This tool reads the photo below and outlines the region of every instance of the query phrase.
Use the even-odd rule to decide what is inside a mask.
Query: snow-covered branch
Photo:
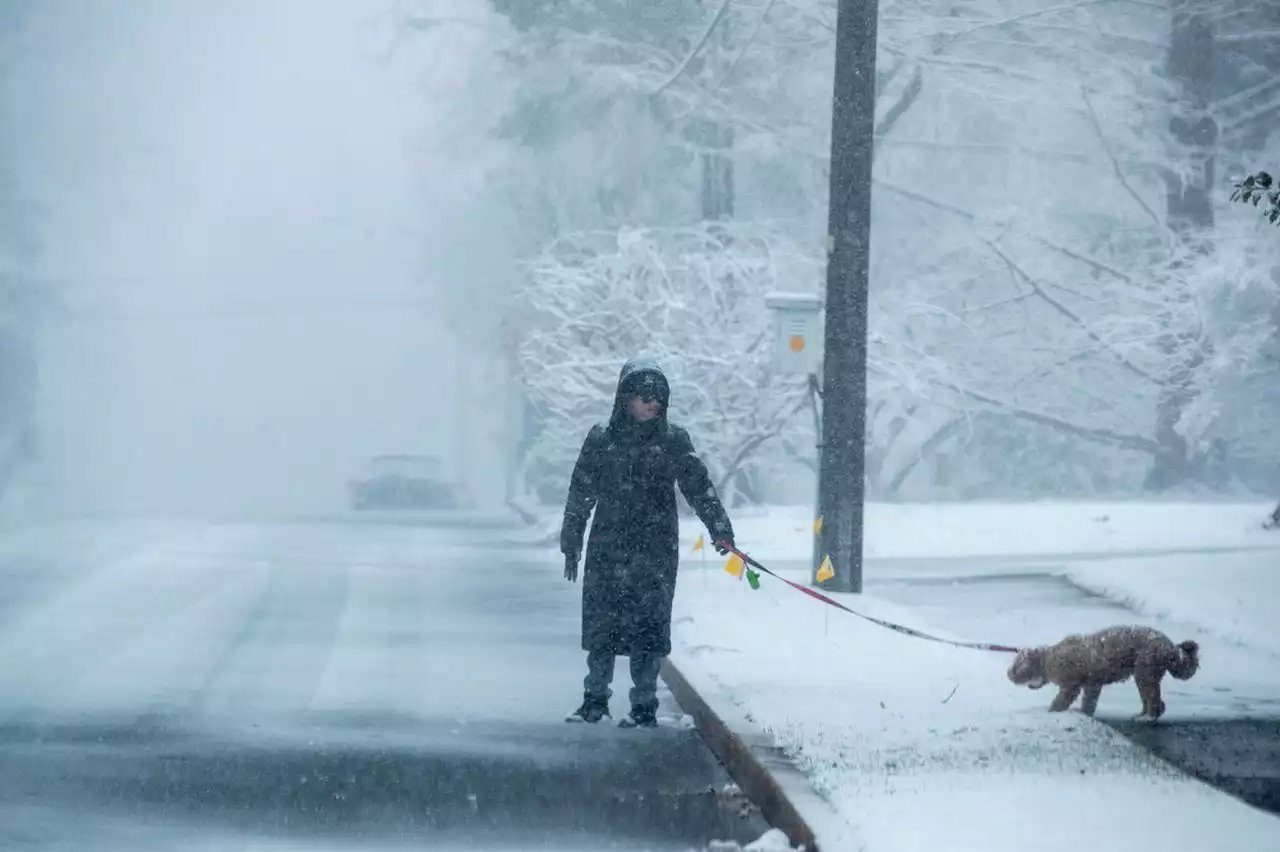
[[[794,281],[820,281],[819,254],[793,243],[785,234],[761,225],[702,226],[677,229],[639,228],[573,234],[557,240],[532,261],[509,320],[519,328],[515,356],[515,374],[543,418],[544,431],[534,451],[547,475],[563,477],[589,425],[609,418],[618,370],[624,360],[641,354],[656,357],[668,373],[672,388],[672,418],[688,427],[715,478],[724,483],[751,465],[754,452],[764,443],[795,426],[806,388],[803,378],[777,375],[769,343],[772,318],[763,300],[768,291],[794,287]]]

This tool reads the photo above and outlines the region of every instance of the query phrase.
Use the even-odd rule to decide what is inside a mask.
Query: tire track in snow
[[[75,701],[79,686],[137,637],[215,594],[235,578],[221,564],[188,559],[185,565],[173,564],[166,543],[142,545],[125,558],[111,560],[65,583],[58,591],[26,609],[7,623],[0,639],[0,706],[10,712],[41,715],[76,710]],[[213,541],[223,531],[206,528],[200,532]],[[137,684],[137,680],[116,685],[124,691]],[[190,533],[179,538],[189,548]]]
[[[263,541],[263,557],[269,560],[269,573],[254,606],[245,616],[238,630],[231,636],[202,682],[194,689],[184,709],[189,714],[236,715],[268,710],[298,713],[308,710],[339,639],[339,624],[350,597],[351,568],[320,567],[309,563],[304,556],[281,549],[282,542]]]
[[[243,608],[239,603],[258,578],[243,566],[236,566],[236,572],[210,584],[202,593],[194,594],[175,608],[126,637],[94,665],[81,671],[48,709],[82,715],[89,711],[114,718],[130,717],[137,721],[162,717],[173,708],[175,693],[183,693],[182,686],[208,655],[209,642],[228,621],[228,612]],[[213,566],[215,572],[224,566]]]
[[[350,561],[351,593],[339,624],[339,635],[330,662],[317,687],[312,709],[321,714],[345,712],[413,714],[421,710],[414,684],[420,679],[420,653],[426,642],[421,623],[425,571],[398,567],[417,562],[418,552],[416,537],[398,529],[380,537],[370,552]]]
[[[158,546],[166,538],[153,536],[150,526],[123,531],[117,526],[85,523],[78,524],[60,523],[43,528],[26,529],[6,539],[0,550],[0,638],[17,621],[23,611],[53,604],[57,598],[73,590],[76,584],[91,581],[120,562]]]

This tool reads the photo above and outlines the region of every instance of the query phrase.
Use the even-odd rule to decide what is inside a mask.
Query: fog
[[[825,286],[833,43],[829,3],[733,4],[733,23],[708,40],[718,4],[523,4],[506,0],[268,0],[9,3],[0,4],[7,158],[34,213],[0,190],[1,254],[29,226],[42,245],[16,263],[51,309],[41,317],[38,359],[18,332],[4,338],[25,360],[1,382],[0,446],[23,448],[30,387],[39,387],[35,465],[25,456],[0,509],[38,492],[52,507],[78,511],[313,511],[344,506],[344,482],[373,453],[439,454],[482,504],[511,496],[528,506],[560,507],[586,424],[605,418],[619,365],[639,353],[657,358],[673,375],[673,409],[732,503],[809,502],[818,458],[806,378],[781,375],[764,339],[779,327],[765,297],[776,289],[816,294]],[[879,94],[870,265],[866,488],[872,500],[950,500],[1272,493],[1280,468],[1274,445],[1277,240],[1261,237],[1258,216],[1207,184],[1185,210],[1157,176],[1181,174],[1199,153],[1169,135],[1168,120],[1191,81],[1171,72],[1164,9],[1107,4],[1069,13],[1049,7],[1015,40],[999,4],[972,8],[976,30],[943,13],[885,17],[880,33],[886,71],[898,80]],[[1221,169],[1274,161],[1265,110],[1250,110],[1222,134]],[[1248,49],[1232,47],[1212,85],[1228,105],[1274,77]],[[1166,224],[1208,211],[1215,249],[1184,262]],[[923,40],[957,27],[951,46],[914,70],[889,57],[915,57]],[[0,320],[27,319],[6,291]],[[719,302],[726,275],[734,281],[732,311]],[[1196,388],[1171,395],[1189,369]],[[1203,360],[1202,331],[1219,357]]]
[[[443,225],[452,215],[432,177],[451,166],[447,117],[423,84],[424,73],[466,62],[466,34],[407,53],[389,37],[377,3],[136,1],[128,3],[48,4],[34,14],[9,96],[12,114],[31,134],[23,159],[28,189],[42,208],[40,274],[57,285],[58,309],[44,331],[38,423],[40,490],[52,507],[78,511],[313,511],[346,506],[344,483],[368,456],[386,451],[435,453],[477,489],[480,501],[494,499],[502,474],[468,420],[480,414],[464,404],[458,367],[475,354],[455,340],[439,313],[440,272],[452,261]]]

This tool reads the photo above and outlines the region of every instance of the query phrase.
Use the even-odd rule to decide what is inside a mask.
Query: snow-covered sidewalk
[[[1129,850],[1136,845],[1176,852],[1211,848],[1247,852],[1275,848],[1280,822],[1171,769],[1110,729],[1077,713],[1049,714],[1049,692],[1015,689],[1005,678],[1009,655],[972,651],[906,637],[832,609],[766,576],[757,591],[721,570],[724,560],[711,554],[703,572],[697,556],[684,559],[678,593],[673,661],[709,701],[746,715],[788,752],[831,806],[844,835],[827,848],[861,848],[869,852],[996,852],[1000,850]],[[1100,555],[1151,550],[1280,547],[1280,534],[1259,531],[1260,506],[1119,505],[1113,506],[1046,504],[1024,506],[868,507],[868,556],[910,559],[1064,553]],[[1180,577],[1156,572],[1141,559],[1073,564],[1076,579],[1149,607],[1186,610],[1177,615],[1230,627],[1255,644],[1277,641],[1265,608],[1245,603],[1267,598],[1235,584],[1276,582],[1256,552],[1226,571],[1235,554],[1213,555],[1215,586],[1203,578],[1205,560],[1187,560]],[[796,510],[735,519],[740,546],[767,564],[786,563],[788,573],[807,563],[811,521]],[[911,611],[865,594],[842,600],[861,613],[947,636]],[[686,531],[686,553],[698,530],[692,524]],[[1004,636],[952,637],[1002,642]]]

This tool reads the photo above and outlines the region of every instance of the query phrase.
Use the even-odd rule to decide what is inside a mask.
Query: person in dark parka
[[[594,508],[583,573],[582,648],[588,653],[583,704],[567,720],[595,723],[608,716],[615,656],[629,656],[632,682],[630,715],[619,723],[624,726],[656,726],[657,680],[662,661],[671,651],[671,621],[679,554],[679,538],[676,484],[706,527],[718,552],[728,553],[723,544],[733,545],[733,528],[708,473],[686,430],[668,421],[669,385],[664,373],[652,359],[633,359],[622,366],[610,420],[589,429],[572,472],[561,532],[566,580],[576,581],[587,520]]]

